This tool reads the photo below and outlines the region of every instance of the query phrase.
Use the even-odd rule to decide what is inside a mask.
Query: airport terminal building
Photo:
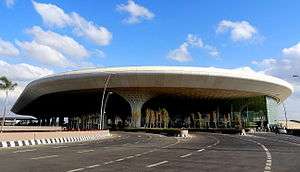
[[[289,83],[278,78],[254,72],[241,72],[241,70],[229,69],[171,66],[140,66],[138,67],[116,67],[98,68],[74,71],[48,76],[31,82],[27,86],[14,105],[12,111],[17,114],[35,116],[38,120],[39,125],[47,126],[52,125],[60,125],[72,129],[88,130],[98,128],[103,113],[104,128],[117,127],[176,128],[229,128],[252,127],[266,127],[268,123],[272,124],[279,113],[279,104],[292,94],[293,88]]]

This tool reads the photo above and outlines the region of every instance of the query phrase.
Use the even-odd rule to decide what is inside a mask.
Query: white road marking
[[[106,164],[110,164],[114,162],[115,161],[109,161],[104,163],[106,166]]]
[[[125,159],[123,158],[115,160],[116,162],[123,161]]]
[[[186,154],[179,157],[184,158],[192,155],[192,153],[188,153],[190,154]]]
[[[84,153],[93,152],[95,150],[83,150],[81,151],[76,152],[80,154]]]
[[[92,165],[85,167],[88,168],[94,168],[100,166],[99,164],[94,164],[96,165]]]
[[[197,152],[201,152],[205,150],[206,149],[199,149],[201,150],[197,150]]]
[[[210,145],[206,147],[208,147],[209,148],[213,146]]]
[[[29,152],[36,151],[38,149],[27,149],[23,150],[19,150],[12,152],[14,153],[18,153]]]
[[[58,157],[58,155],[50,155],[46,156],[42,156],[30,158],[33,160],[43,159],[50,158]]]
[[[141,154],[136,154],[135,156],[137,157],[143,155]]]
[[[168,162],[169,161],[162,161],[160,162],[146,166],[149,168],[150,168],[164,164]]]
[[[56,147],[51,147],[55,149],[61,148],[65,148],[70,146],[54,146]]]
[[[83,168],[79,168],[75,169],[67,171],[68,172],[72,172],[81,171],[85,169]]]
[[[266,155],[266,160],[265,165],[264,172],[269,172],[271,171],[272,161],[272,157],[270,152],[266,146],[259,142],[254,140],[243,139],[239,138],[242,140],[249,141],[257,144],[265,151]]]
[[[130,156],[126,157],[126,159],[129,159],[135,157],[133,156]]]

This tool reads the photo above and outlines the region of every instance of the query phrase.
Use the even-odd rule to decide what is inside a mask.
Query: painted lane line
[[[126,157],[126,159],[130,159],[135,157],[133,156],[130,156]]]
[[[272,161],[272,157],[270,152],[266,146],[259,142],[254,140],[243,139],[239,138],[240,139],[245,141],[249,141],[257,144],[258,145],[265,151],[266,155],[266,160],[265,165],[264,172],[269,172],[271,171]]]
[[[83,168],[79,168],[75,169],[67,171],[68,172],[72,172],[81,171],[85,169]]]
[[[142,155],[143,154],[137,154],[134,156],[138,157]]]
[[[113,163],[115,161],[107,161],[109,162],[104,162],[105,165]]]
[[[82,154],[83,153],[94,152],[94,150],[81,150],[83,151],[79,151],[76,153]]]
[[[213,147],[210,145],[208,146],[206,147],[208,148]]]
[[[92,165],[85,167],[88,168],[94,168],[100,166],[99,164],[94,164],[96,165]]]
[[[168,162],[169,161],[162,161],[160,162],[146,166],[149,168],[150,168],[164,164]]]
[[[12,152],[15,153],[19,153],[30,152],[38,150],[36,149],[27,149],[23,150],[19,150]]]
[[[188,153],[190,154],[186,154],[179,157],[184,158],[192,155],[192,153]]]
[[[123,161],[125,159],[123,158],[115,160],[116,162]]]
[[[206,149],[199,149],[201,150],[197,150],[197,152],[201,152],[205,150]]]
[[[46,156],[42,156],[30,158],[33,160],[43,159],[50,158],[58,157],[58,155],[50,155]]]
[[[54,149],[63,148],[70,147],[68,146],[56,146],[51,148],[53,148]]]

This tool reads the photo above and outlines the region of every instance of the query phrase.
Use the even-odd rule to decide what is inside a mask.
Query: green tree
[[[3,76],[1,77],[0,78],[0,90],[6,91],[5,92],[5,97],[3,105],[3,114],[1,126],[1,133],[2,133],[5,120],[6,110],[6,103],[8,99],[9,93],[10,91],[14,90],[17,85],[17,83],[14,83],[8,79],[4,76]]]
[[[160,107],[158,111],[159,117],[159,128],[163,128],[162,127],[163,120],[162,111]]]
[[[168,128],[169,120],[169,116],[168,112],[164,107],[162,110],[162,114],[163,118],[164,128]]]
[[[155,111],[154,110],[150,110],[150,115],[151,113],[150,118],[150,128],[154,128],[155,124]]]
[[[149,128],[150,118],[150,114],[151,116],[150,112],[151,114],[150,109],[146,109],[145,123],[145,128]]]

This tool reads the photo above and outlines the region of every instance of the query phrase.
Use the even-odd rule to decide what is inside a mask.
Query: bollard
[[[188,137],[188,130],[185,129],[183,130],[184,129],[180,130],[180,137]]]

